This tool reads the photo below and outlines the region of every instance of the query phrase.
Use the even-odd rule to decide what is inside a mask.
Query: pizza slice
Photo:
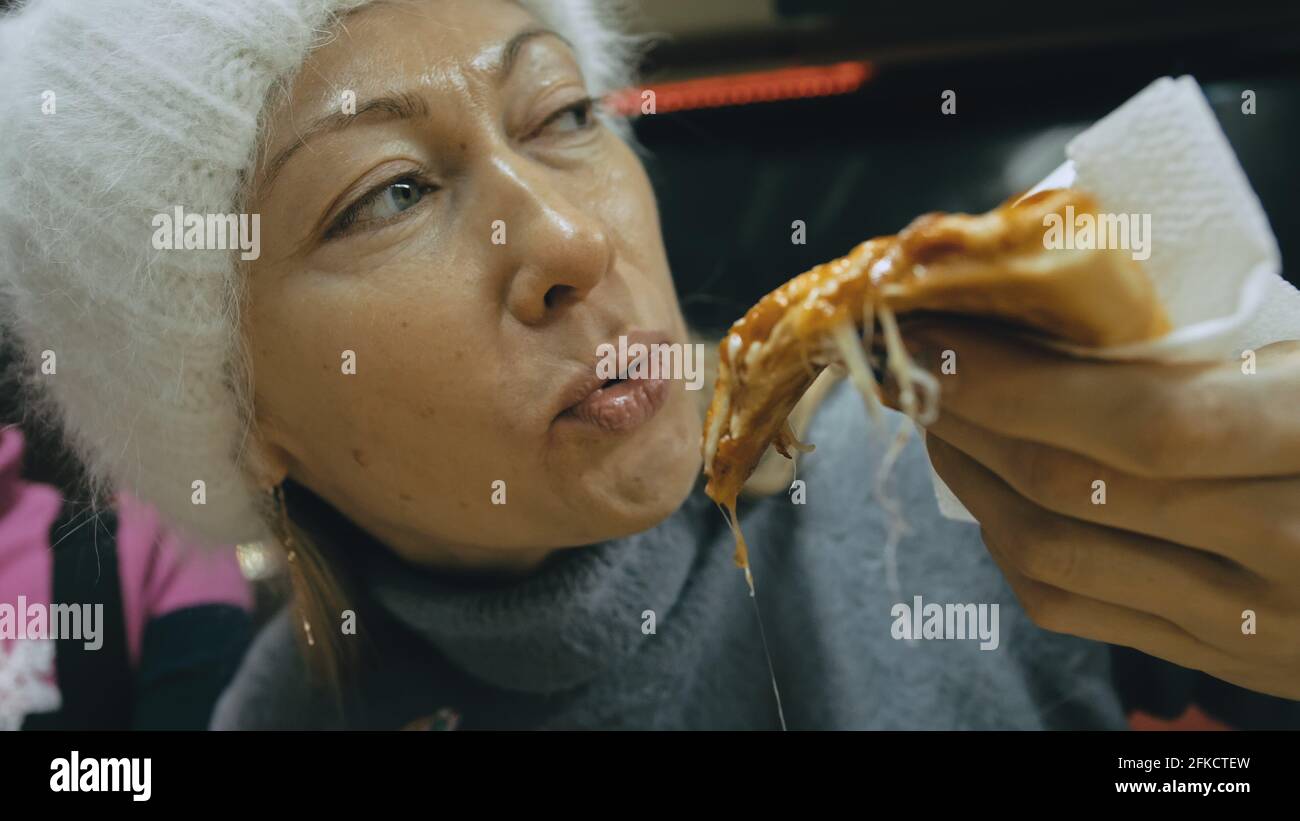
[[[867,240],[842,258],[817,266],[768,294],[735,323],[720,344],[718,374],[705,426],[703,449],[708,495],[726,509],[737,543],[735,560],[750,580],[746,550],[734,512],[739,492],[770,445],[786,456],[812,449],[797,441],[787,421],[794,406],[824,368],[836,363],[845,366],[874,416],[879,417],[879,387],[870,363],[877,338],[884,345],[884,366],[897,384],[899,408],[920,425],[931,423],[937,411],[938,380],[911,360],[902,342],[897,320],[898,314],[936,312],[996,319],[1080,346],[1103,347],[1157,338],[1171,327],[1150,280],[1130,251],[1112,248],[1053,249],[1044,240],[1047,224],[1088,214],[1097,216],[1097,204],[1089,194],[1073,189],[1053,189],[1008,202],[982,215],[933,213],[918,218],[897,235]],[[885,460],[890,462],[901,449],[901,440]]]

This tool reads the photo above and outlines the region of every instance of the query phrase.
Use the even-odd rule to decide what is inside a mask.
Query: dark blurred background
[[[659,197],[669,254],[689,321],[704,331],[724,330],[758,297],[791,276],[845,252],[865,238],[895,232],[926,211],[984,211],[1036,182],[1064,159],[1064,144],[1073,136],[1160,76],[1190,74],[1200,81],[1271,220],[1293,283],[1300,257],[1300,214],[1291,206],[1300,160],[1295,136],[1300,130],[1300,3],[1282,0],[1050,3],[1010,0],[909,2],[848,0],[641,0],[642,28],[666,37],[646,55],[645,81],[648,88],[675,88],[678,81],[852,61],[869,62],[872,75],[859,90],[847,94],[676,111],[641,117],[636,126]],[[806,221],[807,245],[791,243],[793,220]],[[956,115],[941,114],[941,93],[956,92]],[[1242,91],[1255,91],[1256,114],[1242,114]]]

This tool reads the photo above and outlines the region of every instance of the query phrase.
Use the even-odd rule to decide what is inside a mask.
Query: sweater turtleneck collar
[[[490,585],[431,575],[374,544],[357,566],[359,581],[367,595],[398,621],[435,647],[460,669],[496,687],[520,692],[549,693],[580,686],[644,647],[642,629],[650,610],[662,619],[681,594],[698,556],[701,528],[697,517],[708,515],[711,505],[698,482],[691,495],[670,517],[648,531],[588,546],[564,550],[550,557],[536,572],[522,579]]]

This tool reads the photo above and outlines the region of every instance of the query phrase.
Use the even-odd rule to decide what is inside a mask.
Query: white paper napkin
[[[1106,213],[1151,214],[1150,258],[1143,262],[1174,328],[1168,335],[1151,341],[1097,350],[1043,341],[1075,356],[1099,359],[1181,361],[1238,360],[1242,352],[1285,339],[1300,339],[1300,292],[1281,278],[1280,251],[1262,208],[1200,88],[1192,77],[1160,78],[1070,142],[1065,150],[1069,160],[1030,191],[1073,186],[1095,195]],[[932,477],[940,512],[947,518],[974,522],[973,518],[932,468]]]

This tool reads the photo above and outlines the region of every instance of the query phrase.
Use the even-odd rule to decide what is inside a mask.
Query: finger
[[[994,433],[948,411],[927,429],[994,473],[1021,496],[1053,513],[1213,552],[1268,577],[1300,576],[1300,488],[1300,476],[1258,479],[1172,480],[1139,478],[1071,452]]]
[[[968,323],[949,321],[911,325],[907,331],[909,344],[922,348],[921,363],[939,375],[942,406],[981,426],[1014,437],[1053,445],[1082,454],[1136,476],[1203,477],[1283,475],[1300,473],[1300,383],[1300,343],[1281,343],[1257,351],[1252,372],[1236,361],[1213,366],[1085,361],[1054,354],[1032,343]]]
[[[995,542],[997,549],[1021,574],[1061,590],[1160,617],[1218,647],[1237,638],[1242,610],[1259,601],[1258,580],[1236,565],[1197,550],[1052,513],[1027,500],[967,455],[935,436],[927,434],[927,444],[939,473]]]
[[[1149,655],[1220,677],[1239,678],[1241,663],[1224,652],[1200,640],[1177,625],[1156,615],[1071,593],[1026,576],[1002,555],[986,535],[986,544],[990,544],[990,553],[1002,569],[1022,609],[1037,626],[1049,631],[1136,649]]]

